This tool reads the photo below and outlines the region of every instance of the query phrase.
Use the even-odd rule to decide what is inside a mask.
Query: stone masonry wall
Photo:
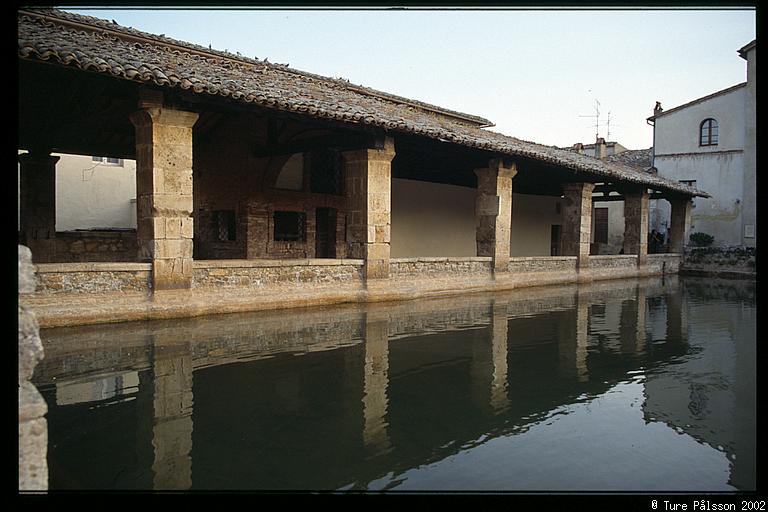
[[[390,277],[395,278],[409,278],[418,277],[422,278],[437,277],[445,278],[462,276],[483,277],[491,277],[492,257],[423,257],[421,258],[402,258],[390,260]]]
[[[44,356],[43,347],[39,335],[39,329],[35,314],[24,306],[18,305],[18,368],[19,418],[19,491],[43,491],[48,489],[47,449],[47,423],[44,416],[47,411],[46,403],[34,385],[30,382],[36,365]],[[18,251],[18,291],[20,295],[35,291],[35,279],[31,251],[26,246],[19,246]]]
[[[576,256],[569,257],[514,257],[510,258],[508,269],[510,273],[541,272],[561,272],[565,271],[576,272]]]
[[[195,261],[193,276],[193,288],[260,288],[285,285],[292,286],[339,284],[362,284],[362,260],[307,259],[306,260],[223,260]]]
[[[647,257],[647,268],[649,272],[656,273],[677,273],[680,268],[682,258],[677,254],[649,254]]]
[[[589,268],[594,270],[599,269],[634,269],[637,264],[637,255],[610,255],[600,256],[594,255],[589,257]]]
[[[38,279],[35,292],[48,294],[55,293],[93,293],[133,291],[148,292],[151,287],[151,264],[147,263],[67,263],[63,264],[41,264],[37,266]]]
[[[55,240],[55,261],[60,263],[81,262],[137,262],[137,239],[135,230],[115,231],[105,231],[89,230],[87,231],[75,231],[57,232]]]

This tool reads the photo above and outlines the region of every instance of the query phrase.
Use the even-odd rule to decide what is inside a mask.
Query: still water
[[[675,277],[663,279],[625,280],[406,302],[279,311],[42,330],[45,355],[33,378],[48,403],[50,489],[426,490],[621,491],[727,491],[755,489],[755,283]]]

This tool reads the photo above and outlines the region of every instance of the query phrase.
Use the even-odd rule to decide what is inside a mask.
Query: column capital
[[[562,185],[563,193],[574,192],[580,193],[583,192],[587,192],[592,193],[595,187],[595,184],[590,182],[578,182],[574,183],[566,183]]]
[[[140,128],[150,126],[154,124],[167,125],[188,128],[193,127],[199,117],[199,113],[163,108],[145,108],[130,114],[129,118],[136,128]]]
[[[478,168],[474,169],[474,172],[478,178],[487,174],[492,173],[499,177],[507,178],[511,179],[515,177],[518,171],[517,164],[513,162],[509,165],[505,165],[504,160],[500,158],[496,158],[489,161],[488,167],[484,168]]]
[[[394,137],[384,137],[382,148],[367,148],[355,149],[341,152],[342,157],[346,163],[350,163],[360,161],[372,161],[391,162],[396,154],[395,150]]]

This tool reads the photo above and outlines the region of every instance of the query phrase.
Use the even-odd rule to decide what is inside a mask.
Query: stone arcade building
[[[647,255],[648,198],[670,201],[674,252],[681,253],[692,197],[708,195],[688,186],[624,166],[520,140],[483,129],[493,125],[487,120],[333,79],[129,29],[107,21],[49,9],[19,10],[19,137],[21,185],[20,242],[31,249],[37,272],[37,291],[22,298],[36,310],[41,326],[104,322],[349,301],[371,301],[675,272],[680,254]],[[71,263],[72,245],[57,242],[55,211],[55,158],[52,153],[99,155],[136,160],[137,220],[134,252],[89,263]],[[625,202],[624,255],[589,256],[593,197]],[[92,251],[110,250],[88,239]]]

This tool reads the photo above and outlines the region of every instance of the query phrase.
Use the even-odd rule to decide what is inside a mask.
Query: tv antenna
[[[595,127],[596,133],[595,138],[596,142],[599,137],[599,130],[600,102],[595,98],[595,115],[581,115],[578,117],[586,117],[595,118]]]

